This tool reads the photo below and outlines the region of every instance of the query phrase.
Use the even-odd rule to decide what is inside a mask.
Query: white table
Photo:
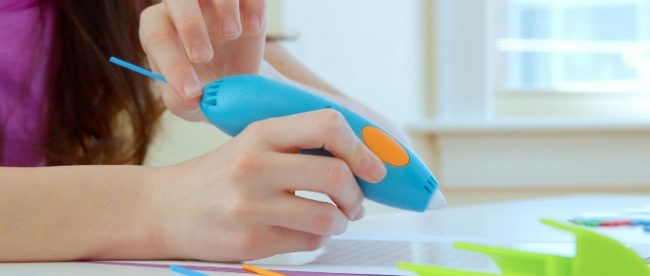
[[[560,220],[565,220],[579,213],[588,212],[618,211],[650,204],[650,195],[582,195],[515,201],[448,208],[443,210],[422,214],[399,211],[393,211],[370,214],[363,220],[349,226],[348,235],[365,235],[369,233],[402,236],[440,236],[462,241],[485,240],[508,243],[517,242],[572,242],[572,236],[568,234],[543,225],[538,220],[543,217]],[[21,264],[0,264],[0,276],[7,275],[175,275],[167,270],[161,269],[108,266],[85,263],[23,263]],[[640,229],[618,228],[597,230],[627,243],[635,243],[650,244],[650,234],[644,234]]]
[[[376,232],[456,237],[463,239],[492,240],[498,242],[527,242],[531,241],[544,242],[557,242],[570,241],[571,236],[539,223],[541,218],[548,218],[563,221],[585,212],[613,212],[650,205],[650,195],[609,195],[595,194],[593,195],[579,195],[500,202],[496,203],[480,204],[449,208],[423,214],[398,211],[389,212],[381,214],[370,215],[361,221],[352,225],[347,231],[352,232]],[[599,232],[609,235],[623,242],[644,243],[650,243],[650,235],[646,234],[640,229],[633,230],[622,228],[598,228]]]

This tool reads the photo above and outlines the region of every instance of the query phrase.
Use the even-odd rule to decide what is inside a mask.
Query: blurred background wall
[[[297,39],[282,43],[308,66],[336,87],[405,127],[414,138],[416,148],[437,175],[452,204],[581,192],[628,193],[650,193],[650,1],[644,0],[322,0],[268,0],[270,34],[296,35]],[[187,123],[166,115],[164,124],[149,160],[152,165],[171,164],[205,152],[228,140],[225,136],[207,125]]]

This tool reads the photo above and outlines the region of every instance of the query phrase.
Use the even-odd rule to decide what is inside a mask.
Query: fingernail
[[[386,169],[383,163],[384,162],[378,161],[380,160],[373,159],[370,163],[367,173],[371,179],[369,179],[375,183],[380,181],[384,178],[386,173]]]
[[[345,219],[337,219],[331,233],[332,234],[336,235],[341,234],[345,232],[348,226],[348,220],[344,218]]]
[[[331,236],[329,235],[327,235],[322,237],[321,242],[319,246],[319,248],[323,247],[330,239],[331,241]]]
[[[197,96],[201,94],[202,92],[202,86],[197,76],[193,73],[191,78],[187,79],[184,86],[184,92],[186,96],[192,98]]]
[[[238,34],[238,29],[236,25],[233,21],[229,20],[228,20],[223,23],[223,35],[226,37],[236,37]]]
[[[361,207],[357,213],[353,218],[352,220],[355,221],[357,221],[363,218],[365,214],[365,208],[366,207],[362,206]]]
[[[197,44],[192,50],[192,58],[194,62],[199,63],[204,63],[208,62],[212,59],[213,55],[213,53],[212,48],[205,44]]]

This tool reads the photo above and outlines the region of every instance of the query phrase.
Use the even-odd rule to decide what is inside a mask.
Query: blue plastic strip
[[[208,276],[208,274],[206,274],[192,270],[176,265],[171,265],[169,266],[170,270],[171,270],[177,273],[182,274],[188,276]]]
[[[120,66],[125,68],[136,72],[146,76],[157,80],[162,82],[167,83],[166,79],[161,75],[155,73],[138,66],[125,61],[115,57],[110,57],[109,62]]]

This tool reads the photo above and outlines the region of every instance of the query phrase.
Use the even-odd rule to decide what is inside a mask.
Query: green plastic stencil
[[[551,255],[464,243],[454,243],[456,248],[479,252],[488,256],[494,261],[501,270],[501,274],[495,274],[479,272],[465,271],[435,266],[419,265],[407,263],[399,263],[398,268],[415,272],[419,275],[452,276],[495,276],[499,275],[506,276],[610,276],[614,275],[637,276],[650,276],[650,269],[645,261],[632,250],[612,239],[580,226],[562,223],[546,219],[541,222],[558,229],[574,233],[576,237],[576,252],[575,257],[568,257]]]

